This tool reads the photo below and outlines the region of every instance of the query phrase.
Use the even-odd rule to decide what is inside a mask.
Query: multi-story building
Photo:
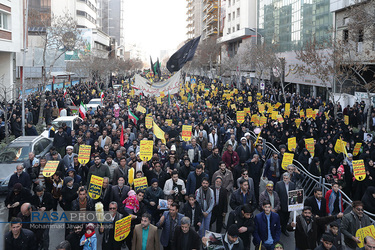
[[[189,40],[199,36],[202,34],[203,26],[203,1],[201,0],[187,0],[187,17],[186,22],[187,20],[187,27],[186,25],[187,31],[187,37]]]
[[[258,22],[258,31],[262,36],[265,43],[275,45],[280,57],[286,58],[286,70],[293,67],[300,62],[296,58],[296,50],[301,49],[306,42],[311,41],[315,38],[318,43],[332,39],[332,15],[330,11],[330,0],[310,0],[306,1],[294,0],[259,0],[257,10]],[[292,83],[290,91],[317,96],[325,96],[326,92],[325,86],[315,77],[311,75],[300,75],[292,71],[286,73],[285,82]]]
[[[0,96],[2,102],[4,97],[4,93],[5,91],[8,100],[15,97],[14,89],[15,77],[16,57],[16,53],[21,51],[24,31],[23,30],[23,1],[19,0],[10,1],[8,0],[0,0],[0,86],[1,92]]]
[[[219,24],[219,6],[220,0],[203,0],[203,22],[202,39],[205,40],[211,37],[217,37],[219,33],[220,29]]]

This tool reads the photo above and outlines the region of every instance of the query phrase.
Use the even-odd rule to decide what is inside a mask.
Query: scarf
[[[278,160],[276,161],[275,162],[274,158],[271,158],[270,170],[273,172],[272,175],[272,177],[276,177],[276,178],[280,177],[280,172]]]
[[[89,234],[85,233],[85,238],[87,239],[91,237],[95,234],[95,231],[91,231],[93,232]]]
[[[209,188],[205,191],[204,192],[203,187],[200,187],[199,189],[200,199],[203,203],[202,204],[202,210],[205,211],[209,208],[210,204],[208,203],[211,202],[211,193]]]
[[[332,190],[331,194],[330,194],[328,203],[329,209],[329,214],[331,214],[333,212],[334,208],[334,203],[336,199],[337,194]],[[339,211],[342,212],[341,199],[341,193],[342,192],[338,191],[339,199]]]

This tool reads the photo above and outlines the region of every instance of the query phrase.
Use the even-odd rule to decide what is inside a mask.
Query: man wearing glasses
[[[115,223],[122,218],[122,216],[117,210],[118,207],[117,202],[113,201],[109,204],[109,211],[112,217],[113,224],[102,224],[100,227],[100,231],[99,229],[100,234],[103,234],[102,249],[108,249],[121,250],[122,242],[123,241],[115,241],[114,236]]]
[[[364,247],[360,249],[369,250],[374,250],[375,248],[375,240],[372,236],[368,236],[364,238]]]
[[[361,242],[359,238],[355,236],[358,229],[372,225],[371,224],[370,218],[365,213],[364,215],[363,204],[361,201],[353,201],[352,205],[353,209],[351,212],[343,216],[342,223],[341,231],[344,235],[344,241],[347,248],[348,249],[356,249],[357,245],[357,243]]]

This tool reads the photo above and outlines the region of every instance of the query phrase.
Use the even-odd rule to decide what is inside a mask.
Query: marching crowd
[[[46,93],[46,105],[40,108],[40,93],[29,94],[26,103],[26,135],[32,135],[38,119],[39,109],[43,108],[44,117],[50,137],[54,139],[53,146],[45,157],[39,159],[31,152],[27,161],[17,167],[9,182],[5,203],[11,230],[5,234],[5,249],[47,249],[56,243],[49,242],[49,228],[34,228],[30,221],[31,211],[57,211],[61,208],[65,211],[95,211],[95,204],[100,201],[111,214],[114,223],[124,217],[131,215],[131,231],[125,240],[116,242],[114,228],[106,228],[95,223],[77,224],[65,228],[65,239],[55,249],[96,249],[100,244],[103,249],[120,249],[126,245],[130,249],[141,250],[161,249],[212,249],[219,242],[227,249],[249,249],[252,244],[261,249],[284,249],[280,234],[290,237],[288,232],[295,231],[295,249],[358,249],[357,243],[364,243],[363,249],[375,249],[375,239],[368,235],[363,242],[355,235],[358,229],[371,225],[370,217],[363,210],[375,213],[375,140],[368,136],[375,127],[375,109],[362,102],[343,108],[339,104],[337,110],[340,115],[334,117],[334,104],[321,98],[288,93],[284,97],[280,90],[269,87],[261,96],[255,86],[245,85],[239,90],[210,79],[195,77],[196,84],[183,84],[184,92],[164,97],[161,104],[153,97],[136,94],[130,83],[124,83],[121,93],[109,87],[101,97],[98,84],[78,84],[66,89]],[[293,153],[295,157],[310,174],[325,178],[332,188],[327,192],[316,186],[311,197],[306,197],[302,213],[291,223],[288,208],[288,191],[302,188],[299,184],[306,176],[293,165],[282,168],[283,153]],[[77,121],[72,128],[64,124],[55,131],[50,122],[58,117],[60,109],[66,109],[68,116],[73,113],[68,106],[76,106],[97,97],[102,98],[102,106],[96,110],[88,109],[82,122]],[[17,137],[22,134],[20,102],[8,104],[9,125],[1,121],[2,127],[9,126],[11,133]],[[92,175],[104,177],[100,198],[93,200],[88,194],[87,188]],[[140,158],[140,143],[143,139],[154,141],[152,159],[148,161]],[[367,177],[362,181],[355,180],[353,173],[353,160],[364,159]],[[86,164],[81,164],[78,159],[80,145],[91,145],[91,160]],[[148,113],[164,133],[164,138],[158,138],[151,128],[147,128],[145,120]],[[60,161],[52,177],[46,178],[41,174],[48,161]],[[148,187],[136,191],[128,180],[147,177]],[[192,138],[187,142],[182,140],[182,125],[192,125]],[[273,153],[268,160],[263,146],[266,141],[274,145],[281,153]],[[242,124],[236,120],[236,111],[245,109],[249,111]],[[346,153],[336,152],[335,147],[337,139],[345,141]],[[260,126],[251,119],[254,114],[267,117],[266,123]],[[300,110],[318,110],[314,117],[300,117]],[[314,154],[304,146],[307,138],[314,138]],[[353,200],[352,209],[343,205],[343,192]],[[283,121],[273,119],[268,112],[271,108],[283,116]],[[288,138],[296,137],[296,148],[288,148]],[[256,127],[262,128],[257,139],[250,137]],[[285,103],[290,103],[290,115],[285,115]],[[359,153],[354,153],[355,143],[362,143]],[[370,116],[370,131],[365,130],[367,117]],[[260,112],[260,103],[267,103],[265,112]],[[138,105],[146,108],[146,113],[139,112]],[[167,200],[166,209],[160,204],[160,200]],[[134,169],[134,176],[129,176],[129,169]],[[349,120],[345,125],[344,116],[348,116]],[[206,231],[219,233],[206,235]],[[300,124],[296,124],[296,119],[301,119]]]

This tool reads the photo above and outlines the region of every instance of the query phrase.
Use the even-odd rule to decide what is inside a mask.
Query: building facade
[[[219,12],[220,0],[203,0],[203,23],[202,36],[203,40],[209,39],[209,38],[213,37],[217,37],[221,34],[219,34],[220,29],[219,24]]]
[[[187,13],[186,11],[187,17],[187,27],[186,25],[187,31],[187,37],[189,40],[199,36],[202,34],[203,28],[203,1],[201,0],[187,0]]]
[[[23,1],[19,0],[7,1],[9,0],[0,0],[0,86],[1,92],[0,97],[2,102],[5,97],[4,91],[8,100],[8,101],[13,98],[16,98],[16,93],[13,91],[15,83],[16,53],[20,52],[23,47],[22,44],[24,31],[23,30]]]

